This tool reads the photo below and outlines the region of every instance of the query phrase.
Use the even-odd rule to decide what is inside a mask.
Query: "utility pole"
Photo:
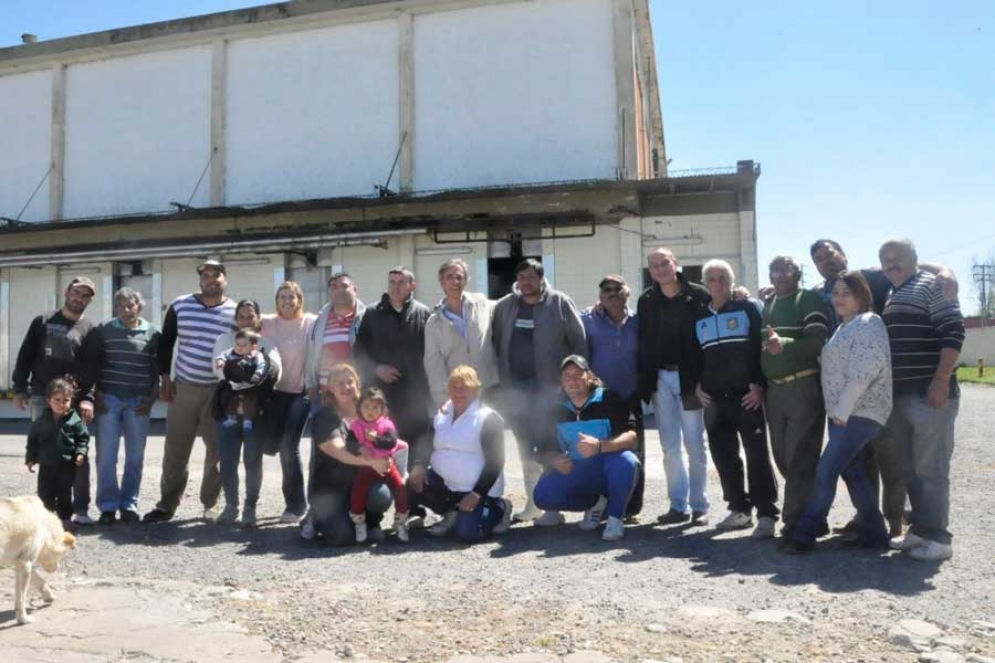
[[[991,316],[992,308],[995,303],[991,300],[995,294],[995,263],[990,263],[975,264],[973,267],[973,277],[978,289],[983,322],[983,326],[987,325]]]

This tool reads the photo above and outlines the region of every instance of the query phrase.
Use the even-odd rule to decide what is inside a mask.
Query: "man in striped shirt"
[[[145,301],[138,291],[125,287],[117,291],[114,296],[116,317],[97,328],[91,335],[87,344],[86,361],[89,379],[96,383],[97,433],[96,437],[97,487],[97,506],[101,513],[99,522],[104,525],[114,524],[118,511],[123,522],[138,522],[138,503],[150,412],[158,394],[159,380],[157,356],[160,335],[155,325],[140,317]],[[122,435],[124,439],[125,460],[122,481],[118,483],[117,466],[119,446]]]
[[[765,405],[775,463],[785,480],[782,514],[782,541],[787,542],[807,502],[815,480],[816,470],[821,451],[826,418],[819,371],[819,358],[827,336],[827,318],[822,298],[810,290],[800,288],[801,269],[796,260],[787,256],[777,256],[770,262],[769,273],[776,294],[765,303],[764,318],[767,337],[761,357],[763,372],[768,382]]]
[[[217,382],[213,372],[213,346],[220,334],[235,331],[234,317],[236,304],[225,296],[227,284],[225,266],[216,261],[208,260],[197,267],[200,283],[200,292],[178,297],[168,309],[163,324],[158,353],[160,380],[160,399],[169,404],[161,481],[161,499],[154,509],[143,517],[144,522],[162,522],[172,519],[187,484],[189,459],[195,439],[199,433],[206,447],[205,464],[200,492],[205,519],[214,520],[217,516],[216,506],[221,490],[221,483],[216,425],[211,415],[211,401]]]
[[[879,251],[882,268],[893,287],[882,316],[889,334],[892,360],[894,407],[889,425],[903,450],[905,481],[912,509],[910,528],[903,539],[893,538],[892,547],[908,552],[912,558],[925,561],[940,561],[952,557],[951,535],[948,529],[950,464],[954,442],[954,426],[959,404],[959,390],[956,379],[956,367],[964,337],[963,317],[957,302],[946,298],[935,276],[919,268],[915,247],[908,238],[886,240]]]

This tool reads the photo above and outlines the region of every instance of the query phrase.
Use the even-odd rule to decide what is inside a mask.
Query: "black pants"
[[[741,404],[742,395],[727,394],[714,399],[704,412],[704,417],[712,458],[718,472],[723,491],[723,497],[731,511],[749,514],[756,508],[757,515],[776,518],[779,512],[776,506],[777,494],[777,484],[767,447],[766,424],[762,408],[747,411]],[[740,440],[746,455],[746,478],[740,453]],[[748,476],[749,490],[744,488],[744,481]]]
[[[625,515],[630,516],[640,514],[643,504],[645,481],[645,430],[642,403],[639,397],[634,394],[625,400],[633,415],[635,421],[637,436],[637,446],[634,452],[640,462],[640,468],[638,481],[626,508]]]
[[[57,514],[60,519],[68,520],[73,516],[72,490],[76,472],[76,465],[71,461],[63,461],[53,465],[38,465],[38,495],[47,509]]]

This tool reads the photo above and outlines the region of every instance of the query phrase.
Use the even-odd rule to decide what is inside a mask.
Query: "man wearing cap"
[[[32,321],[18,354],[12,379],[15,405],[22,410],[29,409],[32,421],[40,416],[46,407],[45,390],[51,380],[68,375],[72,377],[78,386],[83,385],[85,379],[83,358],[87,339],[95,325],[83,313],[95,295],[95,285],[91,279],[84,277],[74,277],[64,292],[64,304],[59,310],[38,316]],[[89,459],[76,471],[73,489],[73,522],[83,525],[94,524],[88,513],[90,501],[90,466]],[[78,396],[77,407],[85,423],[89,424],[93,420],[94,410],[92,389]]]
[[[637,435],[637,444],[634,451],[642,464],[645,459],[645,436],[642,407],[637,388],[638,344],[638,319],[634,312],[627,306],[630,290],[625,279],[618,274],[608,274],[599,283],[599,304],[583,312],[582,317],[588,343],[588,354],[592,370],[603,383],[624,399],[631,412]],[[626,515],[632,517],[640,512],[643,499],[644,479],[640,473],[640,480],[628,504]]]
[[[155,508],[144,516],[144,522],[162,522],[172,519],[187,484],[189,459],[195,439],[199,433],[206,447],[205,464],[200,492],[205,518],[211,521],[217,517],[216,505],[220,494],[221,484],[216,426],[211,414],[211,401],[217,382],[213,369],[213,347],[218,335],[235,331],[234,316],[237,304],[225,296],[227,284],[225,267],[218,261],[208,260],[197,267],[201,291],[179,297],[172,302],[164,318],[158,351],[160,382],[160,398],[168,405],[161,484],[161,499]]]

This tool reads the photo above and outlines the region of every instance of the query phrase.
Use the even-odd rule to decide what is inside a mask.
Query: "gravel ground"
[[[323,650],[339,656],[413,662],[443,660],[459,654],[504,656],[526,652],[560,654],[592,650],[619,661],[808,660],[870,661],[995,660],[995,527],[992,516],[995,451],[990,444],[995,388],[964,386],[953,472],[952,528],[955,534],[955,559],[942,565],[916,563],[899,555],[844,550],[828,539],[813,554],[797,557],[781,554],[772,541],[754,542],[743,532],[720,534],[712,528],[660,528],[654,521],[664,509],[664,480],[656,433],[650,433],[647,495],[642,524],[628,528],[624,540],[611,545],[571,525],[550,529],[519,525],[500,538],[471,547],[414,533],[412,542],[334,549],[299,541],[297,529],[275,521],[282,509],[278,462],[267,457],[261,527],[255,531],[205,524],[196,498],[202,449],[195,452],[191,481],[176,520],[168,524],[85,528],[79,547],[65,562],[66,582],[108,578],[111,582],[181,580],[212,589],[188,595],[185,600],[261,635],[290,658]],[[33,493],[33,478],[22,468],[24,423],[0,425],[0,495]],[[161,462],[162,436],[150,438],[143,494],[143,510],[155,504]],[[899,620],[925,620],[943,632],[918,634],[899,630]],[[714,470],[708,483],[714,522],[725,514]],[[521,469],[514,463],[507,471],[511,498],[522,503]],[[830,519],[840,524],[852,515],[844,493]],[[0,600],[9,601],[6,570],[0,578]]]

